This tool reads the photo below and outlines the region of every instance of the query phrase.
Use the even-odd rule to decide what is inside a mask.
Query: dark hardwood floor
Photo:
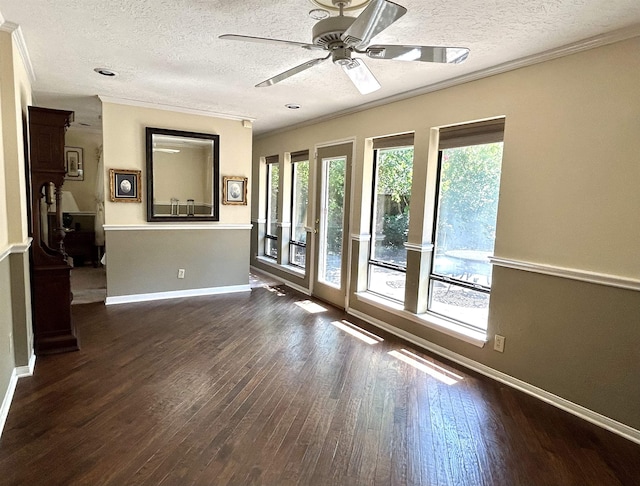
[[[313,315],[294,303],[307,298],[285,287],[257,288],[250,293],[111,306],[88,304],[72,307],[81,343],[80,352],[38,358],[34,377],[20,379],[0,444],[0,484],[34,485],[253,485],[602,485],[640,485],[640,446],[592,425],[529,396],[437,358],[332,309]],[[369,345],[330,323],[345,318],[385,339]],[[417,354],[422,371],[388,353],[405,349]],[[430,372],[453,384],[447,384],[423,371],[430,362],[437,366]]]

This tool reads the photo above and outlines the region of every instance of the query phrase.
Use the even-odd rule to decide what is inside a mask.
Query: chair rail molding
[[[495,265],[507,268],[531,272],[568,279],[601,285],[630,290],[640,291],[640,280],[608,274],[576,269],[543,264],[499,257],[489,257],[490,262]]]

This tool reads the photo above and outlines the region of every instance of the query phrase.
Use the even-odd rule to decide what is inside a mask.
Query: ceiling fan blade
[[[341,64],[344,71],[362,95],[368,94],[381,88],[381,86],[373,74],[369,69],[364,62],[358,59],[354,59],[348,64]]]
[[[248,36],[233,34],[224,34],[219,36],[220,39],[241,41],[259,43],[267,43],[279,45],[287,45],[299,47],[310,50],[324,50],[323,47],[318,45],[291,41],[275,39],[258,37]]]
[[[264,87],[271,86],[292,76],[310,68],[326,60],[329,56],[326,57],[314,59],[306,62],[293,68],[286,71],[264,81],[256,85],[255,87]]]
[[[374,59],[389,59],[405,61],[412,61],[429,62],[458,64],[466,60],[470,52],[468,48],[454,47],[420,46],[392,45],[371,45],[365,51],[367,56]]]
[[[368,44],[373,37],[388,27],[406,13],[407,9],[402,6],[386,0],[373,0],[356,19],[348,29],[343,33],[341,37],[343,41],[347,46],[352,47],[362,48]]]

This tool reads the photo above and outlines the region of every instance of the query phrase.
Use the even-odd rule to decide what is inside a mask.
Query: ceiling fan
[[[343,16],[344,8],[350,6],[351,0],[332,0],[333,5],[339,9],[339,15],[318,21],[313,28],[313,44],[268,38],[229,34],[218,36],[222,39],[295,46],[310,50],[329,51],[328,56],[313,59],[259,83],[256,87],[270,86],[321,63],[331,57],[333,62],[341,67],[362,95],[370,93],[382,87],[362,59],[352,57],[352,54],[361,54],[373,59],[380,59],[459,64],[469,56],[469,49],[460,47],[417,46],[413,45],[368,45],[372,38],[387,28],[407,12],[406,8],[387,0],[372,0],[358,17]]]

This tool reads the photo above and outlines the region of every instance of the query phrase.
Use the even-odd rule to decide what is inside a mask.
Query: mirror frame
[[[146,127],[146,142],[147,216],[147,222],[186,222],[219,221],[219,213],[220,199],[219,182],[220,178],[219,167],[219,150],[220,136],[216,134],[211,134],[167,129],[150,127]],[[176,137],[192,138],[212,140],[214,144],[213,149],[212,171],[213,183],[212,215],[203,216],[160,216],[154,215],[154,202],[153,151],[153,135],[166,135]]]

